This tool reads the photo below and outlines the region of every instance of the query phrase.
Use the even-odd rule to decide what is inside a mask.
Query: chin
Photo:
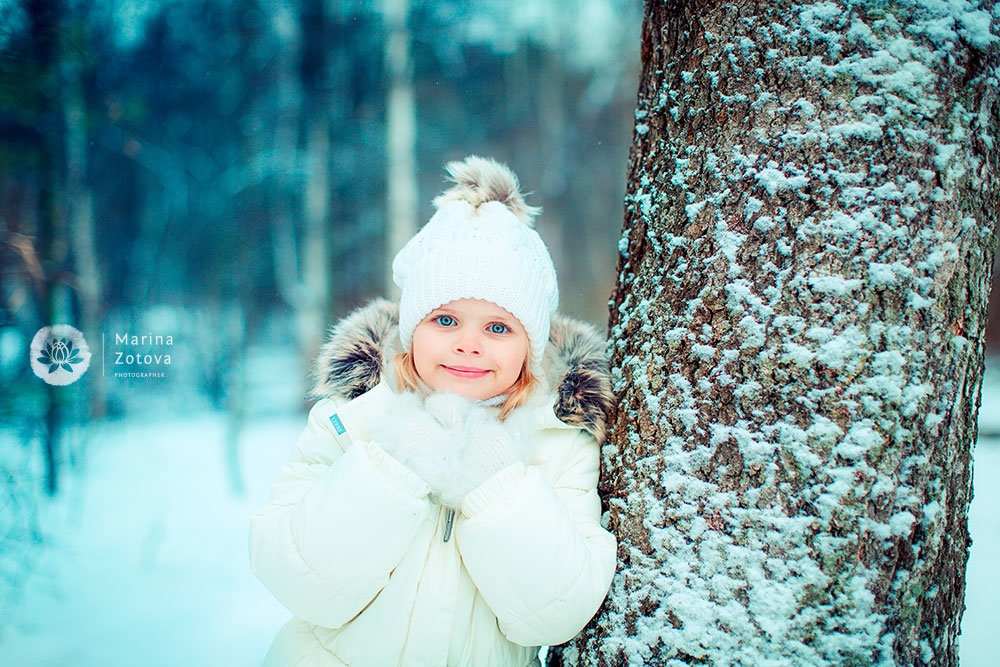
[[[430,387],[436,391],[441,391],[456,394],[471,401],[479,401],[487,399],[504,392],[494,392],[491,388],[472,382],[466,382],[456,381],[451,378],[444,378],[445,381],[439,382]]]

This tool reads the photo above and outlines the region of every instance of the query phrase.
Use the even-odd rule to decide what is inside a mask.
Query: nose
[[[455,352],[469,355],[478,356],[482,354],[482,346],[479,337],[473,329],[464,329],[456,340],[455,345]]]

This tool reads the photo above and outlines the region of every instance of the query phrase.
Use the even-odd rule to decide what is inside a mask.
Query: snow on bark
[[[997,10],[976,2],[919,0],[883,4],[844,0],[812,3],[647,2],[638,103],[617,286],[611,305],[612,363],[621,403],[604,455],[607,522],[620,538],[620,565],[610,596],[594,622],[560,653],[566,664],[609,665],[957,664],[957,637],[963,604],[971,457],[982,374],[984,329],[998,199]]]

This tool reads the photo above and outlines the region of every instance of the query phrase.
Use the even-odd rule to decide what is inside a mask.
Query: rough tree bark
[[[558,653],[568,665],[670,664],[955,665],[968,549],[967,510],[971,497],[971,462],[983,369],[983,341],[998,198],[997,36],[992,4],[909,1],[882,3],[840,1],[815,3],[648,2],[644,19],[641,77],[616,286],[611,305],[612,366],[620,404],[604,455],[608,521],[620,540],[619,569],[607,602],[587,630]]]

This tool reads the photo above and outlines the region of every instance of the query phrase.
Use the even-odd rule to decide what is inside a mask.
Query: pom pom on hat
[[[433,203],[438,210],[450,201],[466,201],[475,208],[486,202],[499,201],[519,220],[532,227],[534,218],[542,209],[526,205],[520,190],[517,177],[508,167],[491,158],[469,156],[465,160],[449,162],[445,168],[454,185],[434,199]]]
[[[548,339],[550,323],[558,305],[558,290],[555,269],[546,247],[531,224],[539,209],[525,204],[516,176],[508,167],[492,159],[470,156],[463,161],[447,163],[446,170],[456,184],[434,199],[437,212],[397,255],[393,262],[393,280],[401,289],[399,331],[404,349],[409,349],[414,328],[428,313],[445,304],[461,298],[474,298],[492,302],[514,315],[525,329],[529,338],[531,369],[534,374],[541,373],[541,361]]]

